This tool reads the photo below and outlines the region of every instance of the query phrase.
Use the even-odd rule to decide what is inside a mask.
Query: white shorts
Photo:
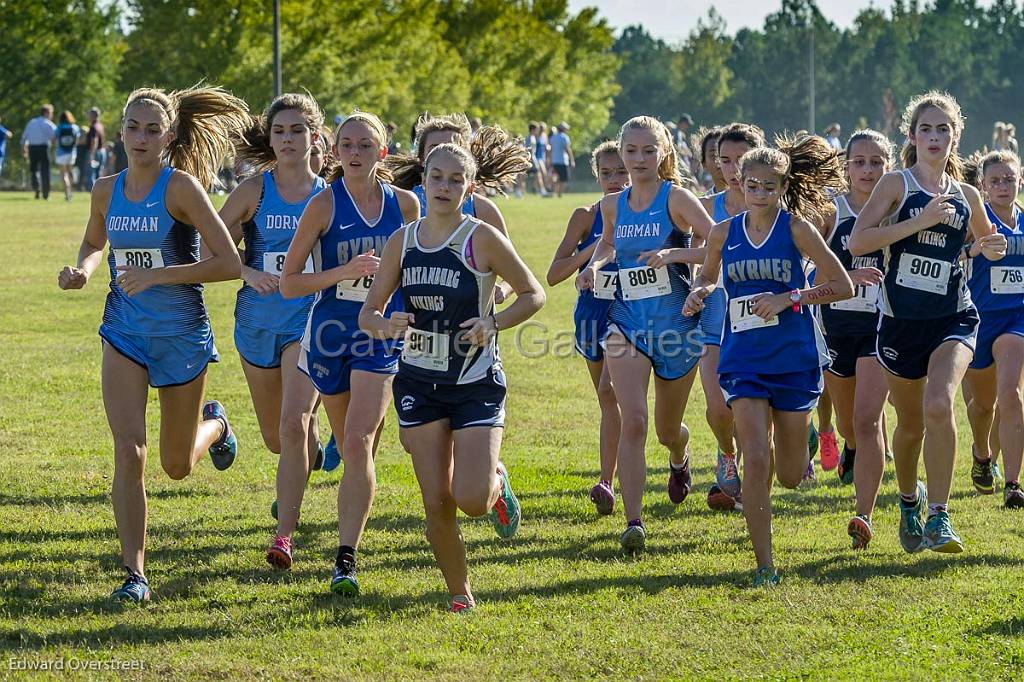
[[[75,164],[76,158],[76,150],[66,154],[61,154],[59,153],[55,156],[57,165],[65,165],[70,166]]]

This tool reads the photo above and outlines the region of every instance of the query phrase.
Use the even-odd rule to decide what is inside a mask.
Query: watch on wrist
[[[800,312],[800,307],[801,293],[799,289],[793,289],[789,294],[789,298],[793,305],[793,312]]]

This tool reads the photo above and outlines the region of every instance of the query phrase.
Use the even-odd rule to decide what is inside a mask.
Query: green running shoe
[[[762,566],[757,568],[754,574],[753,583],[753,588],[772,587],[777,586],[781,580],[779,574],[773,566]]]
[[[624,551],[635,554],[644,550],[646,539],[646,532],[641,520],[637,519],[630,522],[620,537],[620,544]]]
[[[928,549],[943,553],[961,553],[963,549],[963,543],[952,527],[948,513],[943,511],[929,516],[926,522],[924,532],[924,546]]]
[[[987,495],[994,493],[994,479],[993,464],[991,458],[980,460],[974,456],[974,449],[972,446],[972,461],[971,476],[972,482],[977,492]]]
[[[356,567],[353,561],[343,560],[340,562],[336,562],[332,570],[332,576],[330,586],[330,591],[335,594],[347,597],[356,597],[359,593],[359,588],[356,576]]]
[[[503,539],[513,538],[519,528],[521,517],[521,507],[512,489],[507,471],[503,464],[499,461],[497,468],[501,489],[499,496],[490,512],[490,516],[498,536]]]
[[[819,434],[812,420],[809,425],[808,434],[808,444],[810,457],[812,460],[817,453],[819,448]]]
[[[917,481],[917,501],[909,507],[900,498],[899,505],[900,512],[899,535],[899,541],[904,550],[909,553],[915,553],[924,549],[923,540],[924,529],[923,520],[926,508],[927,492],[923,482]]]

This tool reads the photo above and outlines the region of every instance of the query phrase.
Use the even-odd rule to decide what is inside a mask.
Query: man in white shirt
[[[32,186],[35,191],[35,198],[39,199],[41,189],[43,199],[49,199],[50,183],[50,147],[56,137],[56,126],[53,122],[53,105],[47,104],[41,107],[39,116],[30,120],[26,126],[21,138],[24,157],[29,160],[32,182]]]
[[[829,145],[841,152],[844,148],[840,139],[841,131],[841,127],[837,121],[825,129],[826,136],[825,138]]]

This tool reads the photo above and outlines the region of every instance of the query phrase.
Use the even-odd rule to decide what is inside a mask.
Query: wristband
[[[789,293],[789,297],[793,304],[792,308],[794,312],[800,312],[800,301],[801,295],[799,289],[794,289]]]

